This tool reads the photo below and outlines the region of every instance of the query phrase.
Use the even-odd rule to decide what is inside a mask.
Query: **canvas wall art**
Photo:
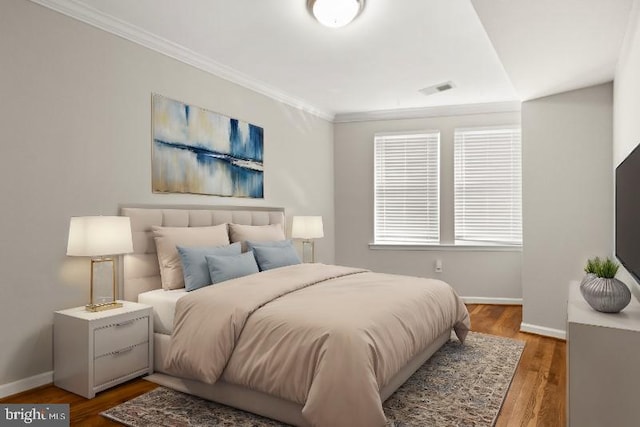
[[[246,122],[154,94],[152,98],[152,128],[153,141],[152,164],[152,186],[154,192],[169,193],[189,193],[236,197],[263,198],[263,128]]]

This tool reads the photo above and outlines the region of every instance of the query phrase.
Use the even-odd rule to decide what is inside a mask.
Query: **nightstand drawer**
[[[97,387],[103,384],[144,369],[149,366],[149,346],[146,344],[142,344],[120,350],[111,354],[107,354],[94,360],[94,386]]]
[[[94,332],[94,357],[97,358],[108,353],[123,349],[145,342],[149,341],[149,323],[148,316],[136,319],[126,320],[107,327],[96,329]]]

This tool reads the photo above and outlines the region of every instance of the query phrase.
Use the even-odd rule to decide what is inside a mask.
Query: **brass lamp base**
[[[109,257],[91,258],[91,280],[90,303],[85,306],[86,311],[92,312],[96,312],[124,307],[122,303],[117,301],[116,284],[116,272],[114,259]],[[103,268],[106,266],[111,276],[109,293],[102,287],[98,287],[100,296],[97,300],[105,302],[94,302],[96,299],[96,276],[100,277],[100,272],[96,273],[97,269]]]
[[[95,304],[87,304],[85,307],[86,311],[92,312],[96,312],[119,308],[123,307],[123,303],[115,301],[111,302],[110,302]]]

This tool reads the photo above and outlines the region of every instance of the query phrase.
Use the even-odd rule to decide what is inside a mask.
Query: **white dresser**
[[[123,301],[124,307],[98,312],[89,312],[80,307],[54,312],[54,382],[56,386],[91,399],[98,392],[141,375],[153,373],[153,329],[152,308],[147,305]]]
[[[567,413],[569,426],[574,427],[635,427],[640,426],[640,305],[634,295],[628,306],[619,314],[609,314],[597,312],[590,307],[581,295],[578,282],[571,282],[569,291],[567,336],[568,344],[567,365],[568,385]]]

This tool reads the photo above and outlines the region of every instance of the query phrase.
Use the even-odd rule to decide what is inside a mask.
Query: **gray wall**
[[[438,278],[451,284],[461,296],[493,298],[521,298],[521,252],[508,252],[449,250],[371,250],[368,245],[373,239],[373,213],[374,207],[373,184],[373,142],[375,133],[432,129],[441,130],[441,241],[453,243],[453,136],[455,127],[482,126],[516,124],[521,120],[519,112],[506,113],[482,114],[403,120],[385,120],[335,124],[335,165],[336,262],[340,264],[371,268],[377,271]],[[443,260],[443,273],[434,273],[435,259]]]
[[[567,287],[570,281],[581,279],[586,259],[597,255],[606,256],[611,253],[612,201],[612,118],[613,86],[609,83],[524,102],[522,106],[523,154],[523,257],[522,274],[523,296],[523,324],[540,328],[547,328],[562,332],[566,326]]]
[[[288,217],[296,214],[323,215],[326,237],[318,241],[317,254],[320,261],[334,262],[333,125],[328,122],[124,40],[24,0],[2,0],[0,4],[0,128],[1,132],[0,185],[4,202],[0,224],[2,239],[0,258],[0,392],[4,384],[52,370],[52,311],[86,304],[89,290],[87,276],[78,281],[78,269],[87,269],[89,264],[65,260],[69,217],[77,215],[116,214],[120,203],[173,204],[219,204],[281,206],[286,208]],[[157,93],[263,126],[265,133],[265,199],[259,201],[192,195],[155,195],[151,193],[150,144],[151,92]]]
[[[614,89],[614,130],[613,153],[613,168],[617,167],[640,142],[640,121],[638,117],[640,113],[640,2],[635,2],[634,7],[616,71]],[[622,267],[617,275],[632,289],[636,297],[640,300],[640,287],[637,281]]]

